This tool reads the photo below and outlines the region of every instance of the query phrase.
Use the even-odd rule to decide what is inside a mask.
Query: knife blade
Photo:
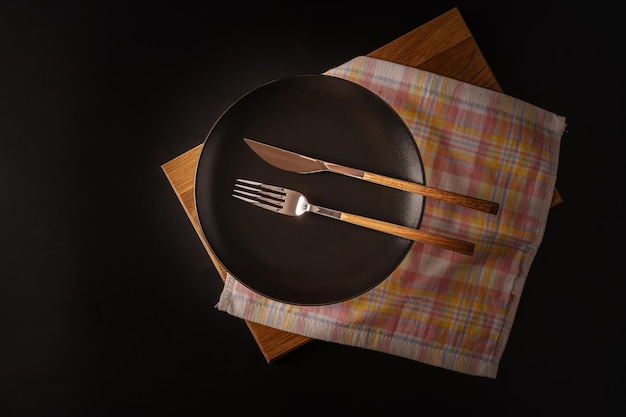
[[[276,167],[288,171],[303,174],[323,172],[331,172],[359,179],[400,190],[418,194],[491,214],[497,214],[499,207],[498,203],[416,183],[386,176],[314,158],[283,149],[248,138],[244,138],[245,143],[261,158],[268,163]]]

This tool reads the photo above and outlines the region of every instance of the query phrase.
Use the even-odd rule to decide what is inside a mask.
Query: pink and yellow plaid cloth
[[[416,242],[400,266],[380,285],[355,299],[328,306],[296,306],[270,300],[251,291],[228,275],[217,309],[243,319],[320,340],[383,352],[467,374],[494,378],[509,335],[526,278],[543,236],[555,186],[561,138],[565,128],[565,118],[506,95],[428,72],[368,57],[358,57],[324,74],[353,81],[375,92],[394,108],[410,128],[421,152],[428,185],[499,202],[500,210],[495,216],[427,199],[421,229],[476,242],[475,254],[471,257]]]

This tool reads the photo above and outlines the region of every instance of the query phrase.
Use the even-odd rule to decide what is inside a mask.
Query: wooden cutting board
[[[425,70],[483,87],[502,92],[500,87],[463,19],[458,9],[455,8],[372,52],[368,56],[385,60]],[[194,179],[196,164],[202,148],[200,144],[166,163],[161,166],[216,269],[224,281],[227,273],[204,238],[198,220],[194,202]],[[312,340],[306,337],[286,332],[251,322],[245,321],[267,362],[271,362]],[[553,207],[563,201],[556,189],[551,203]]]

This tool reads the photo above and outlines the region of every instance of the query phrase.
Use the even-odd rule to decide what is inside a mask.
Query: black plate
[[[298,75],[264,84],[240,98],[220,117],[207,136],[197,165],[195,188],[196,209],[204,236],[217,257],[227,270],[245,286],[271,299],[297,305],[320,305],[340,302],[362,294],[382,282],[402,261],[414,242],[310,213],[297,218],[276,214],[231,197],[235,179],[244,178],[300,190],[314,204],[417,228],[422,220],[424,197],[332,173],[298,174],[279,170],[261,159],[243,142],[246,137],[324,160],[385,175],[421,183],[425,182],[421,156],[410,130],[396,112],[381,98],[358,84],[339,78],[321,75]]]

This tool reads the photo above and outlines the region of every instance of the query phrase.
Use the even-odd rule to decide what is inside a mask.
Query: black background
[[[44,2],[26,1],[0,2],[0,354],[0,416],[253,415],[347,414],[352,415],[447,414],[495,415],[624,415],[626,411],[624,243],[624,147],[623,22],[610,2],[546,2],[458,1],[357,3],[307,2],[298,3],[81,1]],[[287,75],[322,72],[379,47],[457,6],[505,92],[568,118],[567,133],[563,136],[557,186],[566,201],[551,211],[543,241],[528,278],[496,380],[468,376],[381,353],[315,341],[268,365],[244,322],[214,309],[223,285],[161,169],[161,165],[202,142],[214,122],[232,102],[257,85]]]

